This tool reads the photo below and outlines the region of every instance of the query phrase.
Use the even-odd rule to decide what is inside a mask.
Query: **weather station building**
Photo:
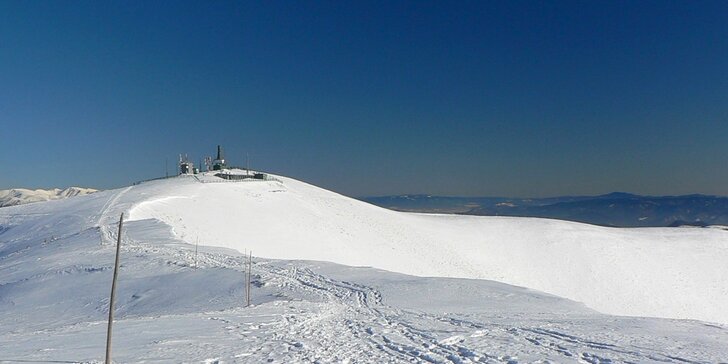
[[[222,146],[218,145],[215,159],[209,156],[204,158],[204,163],[200,159],[200,168],[196,168],[193,162],[191,162],[186,154],[179,154],[179,175],[194,175],[197,180],[204,183],[220,181],[210,177],[216,177],[222,180],[235,182],[238,181],[263,180],[278,180],[264,173],[256,172],[251,172],[249,166],[241,168],[239,167],[229,166],[226,162]]]
[[[179,160],[179,173],[182,174],[197,174],[198,170],[194,167],[194,163],[190,162],[186,154],[184,156],[180,153]]]

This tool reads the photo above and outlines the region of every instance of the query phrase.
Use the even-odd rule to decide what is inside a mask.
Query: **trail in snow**
[[[110,212],[114,207],[117,201],[135,186],[128,186],[130,187],[123,188],[112,194],[108,200],[101,209],[98,214],[98,219],[95,226],[99,229],[102,244],[114,244],[116,237],[114,230],[109,228],[110,225],[118,221],[119,216],[115,217],[110,214]]]

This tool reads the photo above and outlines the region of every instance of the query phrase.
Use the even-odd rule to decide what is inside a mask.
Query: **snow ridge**
[[[77,187],[69,187],[65,189],[60,189],[56,188],[47,190],[41,189],[32,190],[20,188],[16,189],[0,190],[0,207],[13,206],[37,202],[55,200],[78,196],[98,192],[96,189]]]

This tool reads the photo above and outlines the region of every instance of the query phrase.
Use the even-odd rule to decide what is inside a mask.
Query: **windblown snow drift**
[[[390,211],[288,178],[280,178],[284,182],[234,183],[199,183],[191,177],[156,187],[150,186],[146,197],[130,209],[131,220],[157,219],[170,225],[177,237],[189,242],[252,251],[265,258],[320,260],[355,266],[368,266],[411,275],[487,279],[531,288],[574,300],[605,313],[624,315],[689,318],[728,323],[728,257],[728,233],[711,229],[669,229],[663,228],[617,229],[547,219],[413,214]]]

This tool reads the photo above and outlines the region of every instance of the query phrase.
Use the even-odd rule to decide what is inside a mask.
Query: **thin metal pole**
[[[244,249],[243,259],[243,263],[242,268],[243,266],[244,282],[244,307],[248,306],[249,297],[248,284],[247,285],[248,279],[248,261],[247,257],[248,257],[247,249]]]
[[[113,277],[112,284],[109,307],[109,311],[107,332],[106,353],[105,364],[111,364],[111,351],[112,329],[113,318],[115,298],[116,285],[118,274],[119,261],[122,230],[123,220],[124,214],[122,213],[120,217],[117,242],[116,253]]]
[[[198,250],[199,236],[196,240],[195,251],[195,260],[194,258],[195,269],[197,269],[198,265],[197,260]]]
[[[247,306],[250,306],[251,294],[251,287],[252,267],[252,250],[249,254],[248,268],[247,291]]]

